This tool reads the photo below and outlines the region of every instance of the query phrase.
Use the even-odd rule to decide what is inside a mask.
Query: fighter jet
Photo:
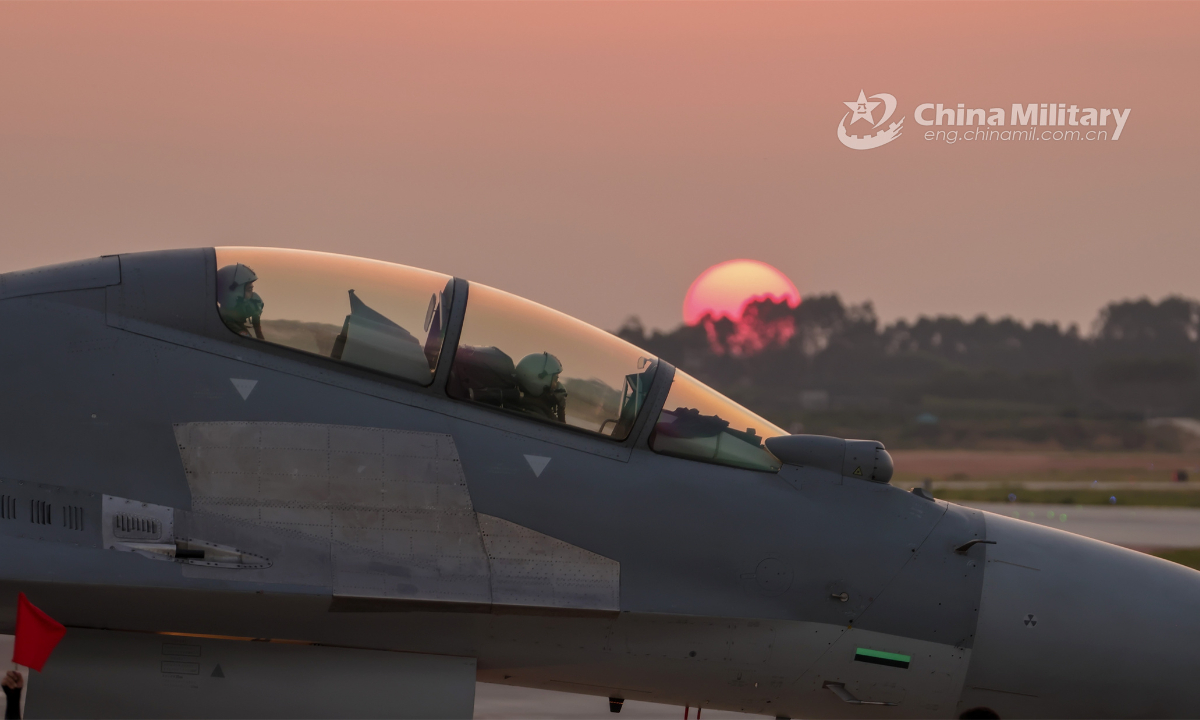
[[[617,713],[626,699],[788,717],[1194,717],[1199,714],[1200,574],[1175,564],[1056,530],[952,504],[891,485],[892,460],[880,442],[789,434],[666,362],[582,321],[494,288],[421,269],[340,255],[248,246],[116,255],[0,275],[0,631],[11,632],[19,591],[68,628],[66,637],[28,687],[28,717],[471,717],[476,680],[585,694]]]

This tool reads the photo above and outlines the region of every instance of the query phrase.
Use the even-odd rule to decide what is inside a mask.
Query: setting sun
[[[756,300],[767,299],[787,302],[790,307],[797,307],[801,301],[799,291],[787,276],[777,269],[763,262],[747,259],[736,259],[720,263],[709,268],[699,275],[689,288],[683,304],[683,319],[687,325],[696,325],[708,314],[716,318],[724,316],[736,321],[740,319],[747,305]]]

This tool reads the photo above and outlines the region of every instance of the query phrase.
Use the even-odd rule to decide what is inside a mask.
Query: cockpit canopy
[[[218,311],[225,325],[238,334],[349,364],[426,386],[432,383],[444,346],[455,282],[447,275],[384,262],[325,253],[270,248],[216,247]],[[609,333],[557,311],[491,287],[470,284],[465,314],[446,389],[451,397],[593,432],[619,440],[627,438],[646,400],[659,363],[657,358]],[[698,460],[760,470],[777,470],[780,463],[762,446],[765,438],[786,433],[682,372],[678,371],[650,442],[655,451]]]
[[[657,421],[650,442],[652,449],[665,454],[755,470],[777,471],[782,465],[765,447],[764,442],[767,438],[786,435],[786,432],[681,371],[676,370],[671,389]]]
[[[379,261],[325,253],[268,248],[216,247],[218,308],[225,324],[239,334],[333,359],[429,386],[441,352],[451,299],[452,277],[443,274]]]
[[[488,286],[472,283],[458,348],[455,353],[448,389],[449,395],[581,428],[619,439],[626,439],[649,391],[658,359],[609,333],[557,311]]]

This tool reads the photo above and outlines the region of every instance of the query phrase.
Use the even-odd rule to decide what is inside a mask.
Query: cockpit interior
[[[390,263],[333,254],[273,248],[221,247],[216,248],[217,309],[224,324],[237,335],[327,358],[423,386],[431,385],[444,350],[456,282],[448,275]],[[450,397],[620,440],[626,440],[644,406],[659,366],[658,358],[598,328],[547,307],[484,285],[470,282],[466,307],[445,390]],[[652,449],[662,454],[749,469],[777,471],[781,464],[764,446],[764,439],[787,433],[678,369],[649,441]]]

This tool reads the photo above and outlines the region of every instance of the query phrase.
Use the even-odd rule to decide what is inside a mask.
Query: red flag
[[[66,633],[66,628],[31,603],[23,593],[19,593],[14,648],[12,662],[24,665],[40,672],[51,653]]]

